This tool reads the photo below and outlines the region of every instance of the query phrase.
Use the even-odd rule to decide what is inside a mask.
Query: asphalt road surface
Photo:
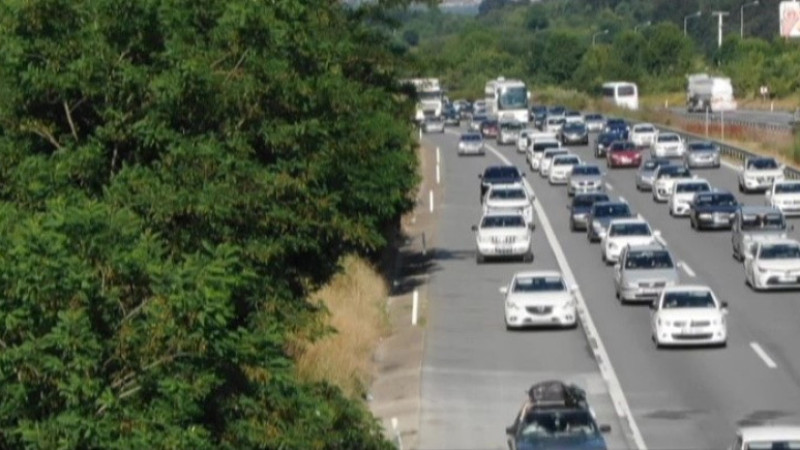
[[[764,423],[800,423],[800,292],[756,293],[745,286],[742,265],[732,258],[730,231],[694,232],[688,220],[669,217],[667,205],[653,203],[651,194],[636,191],[634,181],[635,169],[609,169],[606,188],[612,197],[623,197],[663,235],[676,261],[680,261],[682,283],[706,284],[730,304],[728,348],[656,350],[650,338],[649,309],[645,306],[622,306],[615,300],[611,267],[602,263],[599,245],[589,243],[583,233],[569,232],[566,187],[550,185],[525,165],[525,158],[511,146],[491,145],[524,171],[548,217],[576,279],[648,449],[723,449],[731,445],[736,427]],[[422,383],[421,449],[484,449],[505,448],[504,431],[523,401],[523,390],[535,382],[554,377],[576,382],[586,387],[601,422],[612,422],[616,416],[582,330],[506,332],[503,323],[503,304],[497,288],[508,282],[514,272],[525,269],[558,268],[551,246],[538,226],[535,234],[534,263],[475,263],[473,234],[469,227],[480,219],[478,172],[500,161],[489,151],[485,157],[460,157],[456,156],[457,129],[448,129],[448,134],[425,137],[441,150],[445,202],[441,209],[436,255],[437,267],[432,279]],[[721,169],[695,170],[715,187],[730,190],[746,204],[763,204],[763,194],[738,194],[735,172],[724,165]],[[571,147],[585,161],[606,165],[592,156],[593,143],[587,147]],[[607,438],[611,450],[625,445],[618,433]],[[798,229],[789,234],[800,240],[800,221],[792,220]]]

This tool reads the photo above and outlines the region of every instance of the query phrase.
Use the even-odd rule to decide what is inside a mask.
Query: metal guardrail
[[[726,126],[739,126],[747,128],[752,128],[767,131],[791,133],[795,127],[790,123],[783,124],[779,123],[770,123],[753,121],[749,121],[738,119],[730,119],[718,113],[711,113],[708,118],[709,123],[719,123],[722,118]],[[693,114],[680,114],[670,110],[666,110],[672,115],[681,120],[689,121],[702,124],[706,122],[705,114],[701,113]]]
[[[660,131],[667,131],[675,133],[679,135],[685,140],[699,140],[712,142],[719,147],[721,155],[737,162],[741,162],[750,157],[759,157],[763,155],[749,151],[745,149],[724,143],[704,136],[691,133],[658,124],[652,124]],[[800,180],[800,170],[793,167],[786,166],[784,172],[787,178]]]

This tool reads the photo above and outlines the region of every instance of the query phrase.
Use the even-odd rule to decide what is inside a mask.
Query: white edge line
[[[769,368],[773,369],[777,368],[777,365],[764,350],[759,344],[755,342],[751,342],[750,345],[753,350],[763,361]]]
[[[439,184],[440,184],[440,166],[438,163],[436,166],[436,183]]]
[[[605,185],[606,190],[609,191],[613,191],[614,189],[612,185],[610,183],[606,182]]]
[[[414,289],[412,297],[412,315],[411,322],[412,326],[416,326],[418,321],[418,306],[419,298],[418,289]]]
[[[436,164],[439,165],[440,163],[440,147],[437,146],[436,149]]]
[[[434,200],[433,189],[429,190],[429,210],[432,214],[434,210]]]
[[[680,261],[679,264],[686,274],[693,278],[696,277],[696,273],[693,271],[685,261]]]
[[[632,414],[623,390],[603,344],[588,310],[586,302],[579,287],[576,293],[576,299],[578,303],[578,314],[602,376],[608,385],[609,393],[619,418],[626,421],[630,429],[636,447],[641,450],[647,450],[645,442]],[[578,285],[555,233],[538,198],[533,203],[542,228],[556,258],[560,268],[568,283],[572,285]],[[505,156],[492,146],[485,146],[502,161],[509,165],[514,165]],[[527,188],[533,191],[527,179],[523,179]]]

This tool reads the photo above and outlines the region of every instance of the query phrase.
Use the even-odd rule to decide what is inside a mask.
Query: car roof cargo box
[[[573,385],[567,385],[560,381],[554,380],[534,384],[528,391],[529,399],[535,407],[576,407],[585,406],[585,391],[577,386]]]

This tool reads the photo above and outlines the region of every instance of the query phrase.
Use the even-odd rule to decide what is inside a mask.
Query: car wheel
[[[717,345],[718,348],[727,348],[727,340]]]
[[[659,350],[663,348],[663,346],[659,339],[654,335],[653,334],[652,339],[653,341],[656,349]]]
[[[690,217],[690,225],[693,230],[696,230],[697,228],[695,221],[693,217]]]
[[[740,193],[744,193],[745,191],[743,185],[739,181],[738,188]]]

